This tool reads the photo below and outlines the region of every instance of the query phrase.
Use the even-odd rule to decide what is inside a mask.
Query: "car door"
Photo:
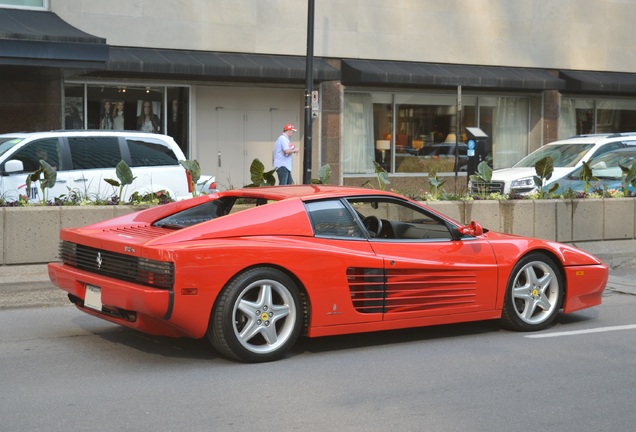
[[[309,218],[314,232],[312,273],[320,280],[318,294],[311,297],[312,319],[312,326],[328,326],[358,323],[380,322],[383,318],[384,267],[383,260],[375,254],[361,225],[356,221],[354,213],[340,199],[329,199],[305,203]]]
[[[349,200],[352,207],[360,217],[371,236],[370,244],[377,256],[382,258],[384,263],[384,291],[382,295],[384,320],[394,320],[433,316],[480,312],[494,309],[495,305],[498,272],[494,254],[487,241],[467,236],[459,240],[453,239],[447,222],[436,215],[405,201],[378,198],[378,199]]]
[[[118,136],[95,136],[88,134],[83,136],[69,136],[66,141],[69,149],[71,169],[60,171],[58,175],[58,181],[71,191],[81,197],[91,200],[107,200],[119,191],[104,180],[106,179],[116,179],[115,167],[122,159],[120,144]]]
[[[35,202],[42,201],[42,191],[39,181],[35,181],[30,184],[30,189],[27,191],[27,177],[41,168],[41,160],[46,161],[56,172],[57,179],[53,188],[45,188],[46,200],[51,200],[66,190],[59,181],[60,173],[63,168],[60,143],[59,139],[55,137],[37,139],[29,142],[22,146],[12,155],[7,159],[21,161],[23,165],[23,171],[9,174],[3,181],[3,189],[8,197],[17,199],[17,195],[25,197],[31,202]]]

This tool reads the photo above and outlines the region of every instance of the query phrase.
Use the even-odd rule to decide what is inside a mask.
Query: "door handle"
[[[218,167],[220,168],[222,165],[221,151],[218,151]]]

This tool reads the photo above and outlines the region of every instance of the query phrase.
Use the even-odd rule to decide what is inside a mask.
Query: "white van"
[[[105,179],[118,180],[115,167],[122,159],[128,164],[136,178],[132,184],[125,187],[121,199],[125,201],[135,192],[142,194],[165,190],[176,200],[191,197],[190,184],[187,173],[179,161],[186,159],[183,153],[172,137],[159,134],[121,131],[61,131],[0,134],[0,197],[7,201],[15,201],[21,196],[27,196],[30,202],[41,201],[41,191],[37,182],[32,183],[30,190],[26,190],[26,177],[40,168],[40,160],[44,160],[57,170],[57,180],[55,186],[47,191],[47,199],[52,200],[73,191],[89,200],[106,199],[119,194],[119,189],[107,183]]]
[[[636,146],[636,133],[615,133],[613,134],[582,135],[550,143],[543,146],[526,156],[510,168],[499,169],[493,171],[490,183],[486,184],[470,181],[469,186],[471,194],[477,194],[484,190],[491,193],[526,195],[537,190],[534,180],[536,173],[535,166],[538,161],[548,156],[552,157],[554,164],[554,169],[549,181],[552,182],[564,177],[590,159],[605,153],[629,146]]]

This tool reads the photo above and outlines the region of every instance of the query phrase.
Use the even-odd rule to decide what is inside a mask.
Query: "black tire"
[[[505,327],[517,331],[534,331],[544,329],[553,322],[561,306],[564,293],[564,280],[559,268],[552,259],[542,253],[531,253],[520,260],[514,267],[509,279],[502,312],[502,321]]]
[[[273,268],[256,268],[245,271],[233,279],[221,292],[213,309],[207,333],[208,338],[219,353],[226,357],[246,362],[265,362],[279,359],[294,345],[300,334],[303,323],[303,310],[298,288],[291,278],[281,271]]]

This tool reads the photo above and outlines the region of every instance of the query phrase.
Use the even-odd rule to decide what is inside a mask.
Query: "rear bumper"
[[[148,287],[118,280],[83,271],[60,263],[50,263],[48,267],[49,277],[54,285],[69,293],[69,298],[82,311],[108,321],[151,334],[166,336],[187,336],[169,322],[172,313],[174,301],[174,294],[172,290],[165,290]],[[87,284],[101,288],[101,301],[103,306],[101,311],[84,306]]]

